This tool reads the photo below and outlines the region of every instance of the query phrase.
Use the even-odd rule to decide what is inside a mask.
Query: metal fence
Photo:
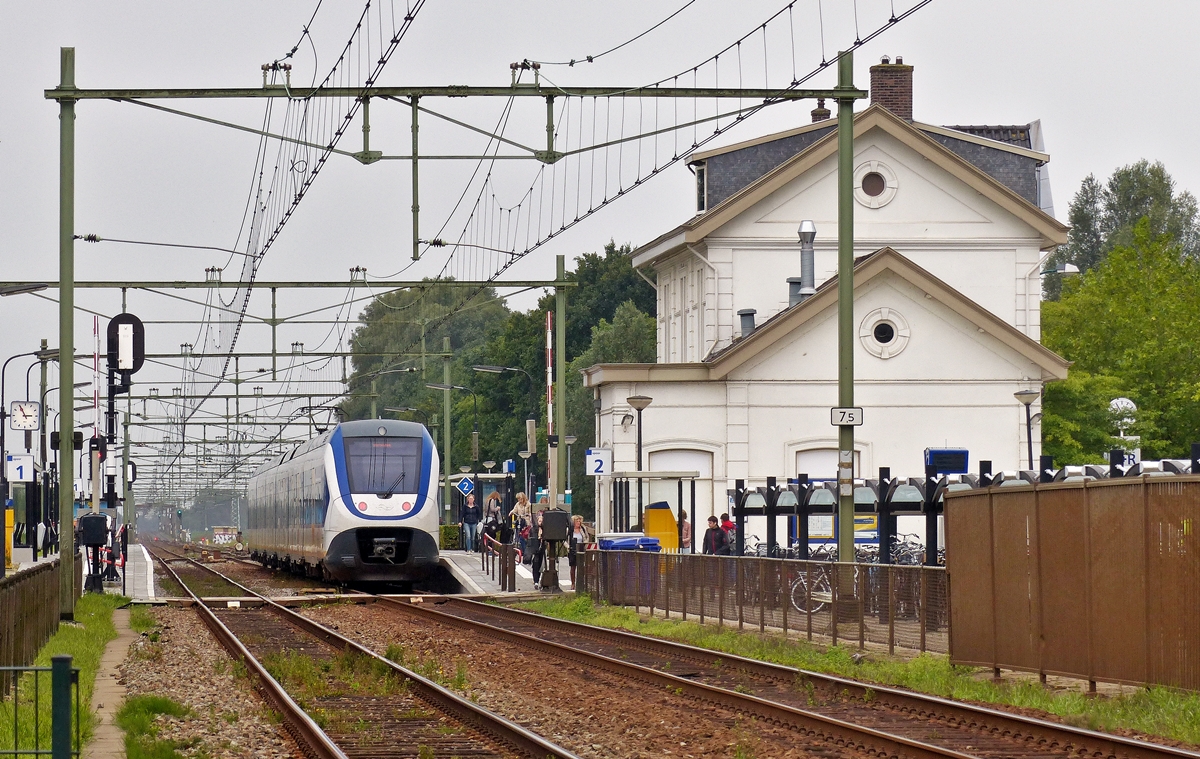
[[[41,647],[57,628],[60,616],[59,601],[59,559],[41,563],[32,569],[9,575],[0,581],[0,667],[22,667],[32,663]],[[13,684],[13,673],[0,669],[0,699],[8,697]]]
[[[945,510],[948,570],[952,580],[952,662],[1061,675],[1096,681],[1166,685],[1200,691],[1200,508],[1200,476],[1156,476],[1007,487],[947,494]]]
[[[11,678],[13,686],[10,697],[0,702],[0,757],[18,759],[22,757],[66,759],[80,755],[80,714],[79,669],[72,667],[72,657],[68,655],[52,656],[51,667],[1,667],[0,671]]]
[[[682,619],[752,630],[828,638],[835,644],[865,646],[868,642],[887,646],[893,652],[897,647],[946,653],[949,641],[948,583],[945,569],[935,567],[822,562],[767,558],[625,551],[586,551],[579,563],[578,589],[605,603],[677,613]]]

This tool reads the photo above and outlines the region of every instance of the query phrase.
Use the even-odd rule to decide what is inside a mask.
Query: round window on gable
[[[883,345],[890,344],[895,338],[896,334],[894,326],[890,323],[885,321],[881,321],[874,326],[873,332],[873,336],[876,341]]]
[[[870,197],[878,197],[887,189],[887,182],[883,175],[876,171],[872,171],[863,176],[861,186],[863,193]]]
[[[895,171],[881,160],[868,160],[856,166],[854,173],[854,197],[857,203],[869,209],[879,209],[890,203],[897,194],[898,180]]]
[[[867,314],[860,324],[858,332],[861,346],[871,355],[884,360],[889,359],[903,352],[908,344],[911,333],[908,322],[902,315],[892,308],[878,308]]]

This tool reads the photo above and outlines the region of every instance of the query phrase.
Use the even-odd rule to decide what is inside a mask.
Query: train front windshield
[[[389,495],[395,493],[416,493],[419,485],[422,442],[420,438],[376,437],[349,437],[344,439],[350,489],[351,493]]]

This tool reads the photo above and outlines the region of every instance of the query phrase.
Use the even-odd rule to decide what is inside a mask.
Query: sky
[[[1200,153],[1189,138],[1197,106],[1192,41],[1200,30],[1200,4],[1187,0],[1107,1],[1013,0],[1005,3],[935,0],[856,52],[855,82],[865,89],[868,67],[887,54],[914,66],[914,118],[932,124],[1022,124],[1041,119],[1057,215],[1061,220],[1083,176],[1107,177],[1114,169],[1143,158],[1162,161],[1181,189],[1200,191]],[[79,87],[260,87],[261,65],[287,54],[312,16],[309,33],[292,59],[297,83],[327,70],[363,8],[358,0],[173,3],[62,0],[34,3],[0,0],[0,93],[0,281],[57,279],[58,107],[42,95],[58,81],[59,47],[74,46]],[[546,3],[427,0],[378,81],[386,85],[507,85],[510,61],[580,59],[620,44],[685,8],[655,30],[589,65],[543,67],[544,76],[559,85],[636,85],[690,69],[785,7],[783,0],[618,0]],[[77,105],[76,232],[110,238],[229,248],[238,243],[259,144],[256,136],[108,100]],[[404,278],[435,276],[446,258],[436,249],[411,268],[411,178],[407,161],[384,161],[368,166],[334,155],[264,260],[259,280],[344,280],[354,265],[377,277],[403,270]],[[555,257],[599,250],[610,240],[641,245],[689,218],[693,203],[691,174],[678,163],[519,261],[505,277],[550,279]],[[208,266],[240,267],[240,260],[214,251],[80,242],[76,246],[77,279],[202,279]],[[855,39],[855,12],[863,34],[891,12],[892,0],[797,0],[786,19],[798,70],[807,71],[826,56]],[[40,337],[57,344],[57,306],[43,298],[22,295],[0,299],[0,358],[37,349]],[[474,162],[428,161],[421,164],[421,236],[435,235],[466,187]],[[808,123],[811,102],[768,108],[725,133],[713,146]],[[408,108],[379,103],[372,108],[371,148],[406,155],[410,145]],[[422,119],[422,151],[477,153],[484,138],[431,118]],[[264,119],[261,101],[172,101],[170,106],[251,127]],[[130,293],[128,308],[146,321],[199,318],[201,308],[170,297]],[[530,161],[510,161],[496,169],[497,202],[512,205],[537,169]],[[487,129],[496,124],[502,103],[495,99],[429,105]],[[506,134],[528,145],[545,139],[539,103],[519,103]],[[281,327],[278,343],[335,346],[345,332],[322,324]],[[195,325],[148,325],[148,350],[167,353],[198,337]],[[281,314],[342,301],[346,292],[280,294]],[[108,315],[120,310],[119,293],[78,291],[76,303]],[[181,380],[180,370],[154,364],[135,379],[167,390]],[[24,397],[25,359],[17,359],[7,372],[6,399]],[[269,345],[269,331],[247,326],[238,348],[258,351]],[[762,83],[753,61],[758,37],[744,45],[746,86]],[[82,313],[77,321],[77,347],[89,346],[92,317]],[[340,147],[360,149],[360,123],[356,119]],[[250,312],[266,315],[268,294],[257,291]],[[537,292],[512,298],[516,308],[531,308]],[[725,85],[737,70],[730,53],[723,58]],[[460,213],[442,235],[452,237],[464,226]],[[831,72],[813,78],[811,86],[832,87]],[[897,13],[917,1],[895,0]],[[176,293],[204,300],[204,290]]]

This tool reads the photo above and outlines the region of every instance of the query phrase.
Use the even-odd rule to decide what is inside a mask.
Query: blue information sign
[[[475,488],[473,481],[469,478],[463,478],[454,486],[461,492],[464,497],[471,494]]]

